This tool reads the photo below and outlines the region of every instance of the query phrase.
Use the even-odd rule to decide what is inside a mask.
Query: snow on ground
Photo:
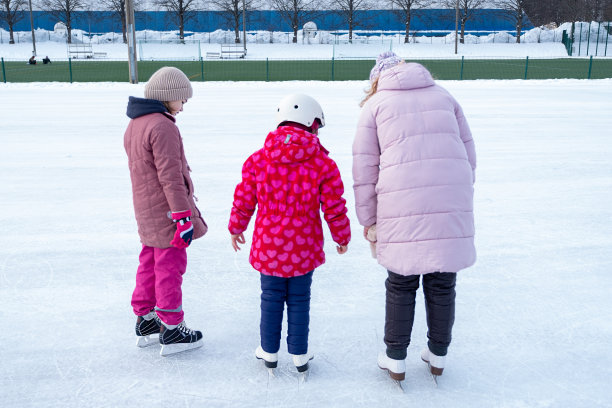
[[[194,95],[178,118],[200,205],[211,231],[189,248],[189,265],[183,286],[187,325],[204,331],[204,348],[162,359],[157,346],[139,350],[135,345],[130,299],[140,249],[132,207],[129,175],[123,145],[127,96],[143,94],[143,84],[0,84],[1,131],[0,136],[0,222],[4,229],[0,237],[0,319],[4,333],[0,338],[0,399],[4,408],[45,407],[373,407],[612,407],[610,339],[612,335],[612,206],[612,172],[609,103],[612,98],[612,80],[441,81],[461,101],[474,133],[478,156],[475,204],[478,260],[475,266],[459,273],[456,322],[446,370],[436,389],[418,355],[427,342],[422,294],[418,299],[413,341],[408,353],[404,395],[376,365],[376,355],[383,347],[385,271],[370,256],[355,216],[351,176],[351,144],[365,82],[194,83]],[[283,344],[277,377],[271,379],[253,354],[259,340],[259,275],[247,263],[248,248],[235,255],[226,229],[233,192],[245,157],[261,146],[272,123],[277,100],[294,91],[307,92],[320,100],[328,119],[320,137],[337,162],[345,182],[354,239],[346,256],[336,255],[331,239],[326,240],[327,263],[314,273],[310,346],[316,355],[308,383],[299,384]]]

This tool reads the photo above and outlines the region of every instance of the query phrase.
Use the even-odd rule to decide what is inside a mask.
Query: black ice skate
[[[160,332],[161,321],[154,310],[144,316],[138,316],[135,328],[136,335],[138,335],[137,346],[142,348],[150,346],[158,343],[157,338]],[[154,335],[154,339],[150,337]]]
[[[169,326],[172,328],[168,328],[165,324],[162,324],[160,334],[159,341],[162,346],[160,354],[164,356],[201,347],[203,346],[202,333],[188,328],[183,320],[178,326]]]

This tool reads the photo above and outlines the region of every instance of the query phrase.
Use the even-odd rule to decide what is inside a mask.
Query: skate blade
[[[298,381],[302,384],[306,383],[308,381],[309,377],[310,370],[308,368],[307,370],[300,372],[298,372]]]
[[[143,348],[158,344],[159,344],[159,342],[158,335],[152,335],[155,337],[151,337],[151,335],[147,335],[149,336],[138,336],[136,345],[140,348]]]
[[[199,348],[203,346],[203,340],[201,339],[196,342],[192,343],[178,343],[174,344],[162,345],[160,353],[161,356],[167,356],[178,353],[194,349]]]

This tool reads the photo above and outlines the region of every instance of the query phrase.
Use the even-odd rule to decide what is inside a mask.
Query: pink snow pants
[[[140,263],[136,275],[136,285],[131,302],[135,315],[142,316],[147,314],[155,307],[159,318],[168,325],[177,325],[183,321],[182,298],[181,286],[187,263],[187,254],[186,249],[178,249],[174,247],[166,248],[156,248],[143,245],[139,258]]]

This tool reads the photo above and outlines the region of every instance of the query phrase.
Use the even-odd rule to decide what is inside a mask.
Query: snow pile
[[[521,35],[521,42],[531,43],[552,42],[561,42],[563,30],[571,34],[572,23],[565,23],[557,28],[538,27],[525,31]],[[298,42],[303,42],[325,44],[349,43],[349,34],[345,31],[327,31],[321,30],[310,32],[307,41],[302,29],[297,31]],[[575,24],[575,38],[577,42],[580,38],[595,41],[605,42],[608,36],[607,23],[593,23],[579,22]],[[221,44],[234,42],[236,37],[234,30],[217,30],[212,32],[184,32],[185,40]],[[465,43],[469,44],[488,43],[509,43],[516,42],[516,36],[511,32],[501,31],[493,33],[482,34],[469,32],[465,32]],[[248,31],[247,36],[247,43],[285,43],[292,42],[293,32]],[[354,31],[352,39],[353,43],[363,43],[391,41],[404,37],[405,33],[389,31],[385,32],[377,31],[366,32],[362,31]],[[72,42],[112,43],[124,41],[121,33],[90,34],[83,30],[73,29],[72,34]],[[180,34],[177,30],[164,32],[149,30],[141,30],[136,32],[136,41],[180,42]],[[421,31],[417,33],[411,33],[411,42],[440,42],[449,43],[454,42],[454,32],[434,31]],[[51,41],[65,42],[67,37],[66,31],[60,29],[53,31],[38,29],[35,32],[37,42]],[[31,42],[31,32],[27,31],[14,32],[15,42]],[[8,42],[9,34],[5,29],[0,29],[0,43]]]

